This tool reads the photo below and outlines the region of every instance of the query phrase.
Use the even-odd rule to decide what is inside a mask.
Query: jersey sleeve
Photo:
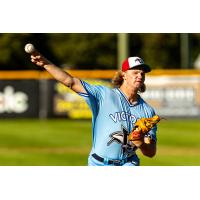
[[[86,82],[82,80],[81,81],[81,82],[83,86],[87,93],[78,93],[79,95],[84,96],[88,96],[90,98],[95,98],[96,100],[100,100],[104,97],[105,93],[105,86],[97,85],[92,85],[87,82]]]
[[[82,80],[81,81],[81,82],[83,86],[86,91],[86,93],[77,93],[81,96],[82,96],[89,106],[90,108],[93,112],[93,114],[97,112],[98,112],[99,107],[101,103],[102,103],[105,96],[105,86],[95,85],[89,84],[89,83]]]

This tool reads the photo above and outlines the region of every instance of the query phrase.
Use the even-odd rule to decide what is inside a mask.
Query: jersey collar
[[[120,89],[121,88],[116,88],[116,89],[121,96],[123,96],[123,98],[127,101],[128,105],[132,107],[137,105],[140,101],[140,96],[138,95],[139,96],[138,101],[133,104],[131,104],[128,100],[126,96]]]

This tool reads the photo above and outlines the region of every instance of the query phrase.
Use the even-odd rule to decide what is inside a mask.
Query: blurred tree
[[[52,57],[51,51],[49,51],[48,45],[47,40],[48,42],[48,34],[41,34],[21,33],[4,33],[0,34],[0,70],[19,70],[36,69],[35,65],[30,62],[30,56],[24,51],[24,47],[26,43],[32,43],[37,46],[40,47],[41,52],[45,52],[46,55]]]
[[[199,49],[200,45],[200,33],[194,33],[190,34],[190,40],[191,56],[191,61],[192,67],[194,63],[198,56],[199,54],[200,56],[200,47]]]
[[[0,70],[23,70],[27,69],[42,70],[42,69],[34,66],[30,61],[29,55],[24,52],[24,47],[26,43],[33,43],[37,49],[50,60],[59,66],[77,69],[117,69],[117,33],[0,33]],[[180,68],[180,34],[176,33],[129,33],[129,56],[139,56],[143,58],[145,62],[146,62],[154,68],[163,68],[167,69],[176,68],[176,69]],[[192,64],[199,54],[200,36],[199,32],[190,34],[191,50],[190,49],[191,57]]]
[[[180,68],[180,45],[179,34],[169,33],[171,34],[150,33],[145,33],[141,34],[131,34],[131,38],[130,45],[131,43],[130,52],[131,52],[135,53],[134,54],[143,58],[145,62],[152,66],[153,69],[160,68],[168,68],[166,69],[175,68]]]
[[[59,60],[61,65],[68,68],[91,69],[97,68],[100,69],[112,69],[117,67],[117,38],[116,34],[107,33],[97,34],[86,33],[82,34],[78,33],[64,34],[57,33],[59,34],[49,34],[49,44],[52,50],[55,55]]]
[[[21,67],[25,64],[24,61],[24,51],[19,49],[23,49],[23,45],[25,40],[29,37],[30,34],[18,34],[9,33],[5,34],[0,34],[0,67],[1,71],[2,69],[6,70],[15,69],[18,67],[20,68]]]

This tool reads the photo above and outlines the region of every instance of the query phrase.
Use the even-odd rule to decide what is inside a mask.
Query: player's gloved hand
[[[160,117],[157,115],[155,115],[151,118],[144,118],[138,119],[134,126],[133,130],[131,132],[128,137],[128,140],[132,142],[135,146],[140,147],[144,142],[148,144],[151,142],[151,138],[149,134],[148,136],[148,132],[160,121]]]
[[[132,131],[129,136],[128,138],[134,145],[138,147],[141,146],[144,140],[144,135],[141,130],[142,129],[137,128],[133,130]]]

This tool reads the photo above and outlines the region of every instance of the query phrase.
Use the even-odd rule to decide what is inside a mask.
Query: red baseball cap
[[[128,70],[135,69],[143,69],[145,73],[147,73],[151,71],[151,69],[149,65],[146,65],[142,59],[138,57],[130,57],[125,60],[124,61],[122,65],[122,70],[123,72]]]

